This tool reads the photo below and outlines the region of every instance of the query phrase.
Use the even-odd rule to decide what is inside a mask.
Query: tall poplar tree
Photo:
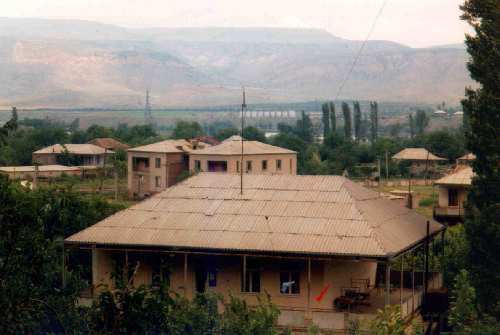
[[[473,168],[476,174],[468,197],[465,224],[466,235],[470,245],[469,262],[473,285],[477,291],[478,301],[485,311],[500,317],[500,175],[500,82],[498,72],[500,65],[500,6],[498,0],[466,0],[461,8],[463,13],[461,18],[466,21],[473,27],[475,34],[466,36],[467,50],[471,57],[468,66],[471,78],[480,84],[477,89],[466,88],[466,97],[462,102],[468,125],[466,135],[468,149],[477,156],[473,164]]]
[[[358,101],[354,102],[353,101],[354,119],[354,132],[356,141],[359,142],[359,141],[361,137],[362,117],[361,112],[360,105]]]
[[[322,115],[323,131],[323,135],[325,139],[330,133],[331,132],[330,127],[330,114],[329,103],[323,103],[322,106]]]
[[[372,143],[376,142],[378,135],[378,106],[377,102],[370,102],[370,127],[371,139]]]
[[[409,117],[409,124],[410,134],[410,138],[413,139],[415,135],[415,123],[412,112],[411,114],[410,112]]]
[[[333,101],[331,101],[330,103],[329,101],[330,119],[330,125],[332,133],[335,133],[336,131],[336,114],[335,105]]]
[[[342,102],[342,109],[344,120],[344,130],[345,138],[349,140],[352,140],[352,126],[351,111],[348,104],[346,102]]]

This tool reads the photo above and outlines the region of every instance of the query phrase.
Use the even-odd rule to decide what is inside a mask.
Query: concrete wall
[[[81,170],[70,170],[66,171],[38,171],[38,178],[44,178],[48,179],[60,177],[63,174],[77,176],[81,176],[82,174]],[[7,175],[11,179],[25,179],[34,180],[35,171],[13,172],[15,171],[10,172],[0,171],[0,173]]]
[[[335,312],[333,308],[333,300],[340,295],[341,288],[351,286],[351,278],[369,278],[372,284],[375,280],[377,264],[373,262],[355,262],[335,260],[327,261],[314,259],[311,263],[311,283],[310,300],[311,314],[307,317],[306,310],[308,297],[307,282],[307,260],[289,260],[288,265],[292,264],[295,270],[300,271],[300,293],[290,295],[280,293],[280,272],[284,267],[284,261],[274,258],[255,258],[259,263],[261,274],[261,294],[266,292],[271,296],[271,301],[283,311],[279,321],[281,325],[298,326],[303,326],[305,317],[311,318],[318,323],[323,324],[325,328],[342,329],[344,325],[344,313]],[[217,272],[217,286],[206,289],[222,294],[227,300],[230,293],[245,300],[250,304],[258,304],[258,294],[241,292],[241,277],[243,260],[241,256],[214,256],[212,260]],[[195,255],[188,255],[186,288],[184,288],[184,255],[163,253],[171,265],[170,286],[172,290],[191,298],[195,295],[195,272],[197,267],[207,264],[207,256]],[[106,284],[112,286],[111,274],[113,269],[112,253],[118,251],[108,251],[97,249],[93,255],[93,285]],[[151,259],[148,253],[136,253],[134,257],[141,262],[136,276],[133,282],[135,286],[151,283]],[[330,287],[323,299],[319,303],[315,299],[328,284]],[[129,254],[129,259],[133,257]]]
[[[244,172],[247,172],[246,168],[247,166],[247,161],[252,161],[252,170],[248,173],[257,174],[282,174],[293,175],[297,174],[297,159],[295,154],[269,154],[265,155],[244,155],[244,163],[243,161]],[[189,170],[194,173],[195,169],[195,161],[200,161],[201,167],[201,172],[208,172],[208,161],[227,161],[227,173],[238,173],[237,168],[240,161],[241,157],[237,155],[232,156],[224,155],[203,155],[192,153],[189,159]],[[267,170],[262,170],[262,161],[267,160]],[[281,169],[277,170],[277,160],[281,160]]]
[[[130,197],[136,194],[140,197],[144,196],[146,194],[152,194],[160,192],[173,185],[177,182],[177,178],[182,172],[187,170],[187,159],[183,153],[148,153],[128,151],[128,192]],[[145,158],[149,159],[149,168],[138,171],[134,171],[133,166],[133,158]],[[156,158],[160,159],[160,167],[156,167]],[[156,184],[157,177],[159,177],[159,185]],[[142,175],[142,181],[139,187],[139,182]]]

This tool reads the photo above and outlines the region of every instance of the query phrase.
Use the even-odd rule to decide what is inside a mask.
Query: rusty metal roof
[[[242,139],[239,135],[234,135],[225,140],[219,144],[209,147],[204,148],[191,153],[193,155],[241,155],[241,145]],[[296,152],[291,150],[279,147],[256,141],[243,140],[243,150],[244,154],[248,155],[261,154],[296,154]]]
[[[240,194],[240,175],[202,173],[176,185],[155,196],[116,214],[66,239],[67,243],[189,248],[272,253],[298,253],[312,255],[329,255],[375,257],[389,257],[410,247],[424,239],[426,234],[426,218],[343,177],[337,176],[245,175],[243,194]],[[432,234],[442,229],[442,225],[432,221],[430,226]]]
[[[428,149],[422,148],[406,148],[396,154],[392,156],[392,159],[399,160],[420,160],[427,161],[425,160],[436,161],[444,161],[445,159],[437,156],[427,150]]]
[[[129,145],[128,145],[117,140],[113,138],[96,138],[92,140],[87,143],[92,144],[93,144],[106,149],[111,150],[121,149],[124,150],[129,148]]]
[[[62,154],[66,149],[69,153],[79,155],[98,155],[106,153],[111,154],[113,153],[113,151],[107,150],[101,147],[91,144],[54,144],[54,145],[35,151],[34,154]]]
[[[468,166],[459,166],[454,172],[439,179],[434,182],[437,185],[461,186],[470,186],[472,182],[472,179],[475,175],[472,168]]]
[[[193,141],[182,139],[172,139],[141,146],[128,149],[128,151],[136,152],[155,153],[177,153],[190,152],[196,150],[200,150],[210,145],[206,143],[197,141],[196,145],[198,146],[198,149],[195,149]]]

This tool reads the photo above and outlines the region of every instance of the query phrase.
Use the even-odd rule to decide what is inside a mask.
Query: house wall
[[[333,302],[336,297],[340,296],[341,288],[351,286],[351,278],[369,278],[371,283],[375,282],[377,263],[362,261],[358,262],[335,260],[328,261],[322,260],[311,260],[311,282],[310,299],[311,315],[307,316],[306,310],[308,298],[307,281],[307,260],[295,260],[291,261],[295,269],[300,270],[300,293],[295,295],[281,294],[280,289],[280,272],[283,268],[283,260],[275,258],[260,258],[261,284],[261,293],[268,292],[272,302],[280,308],[282,312],[279,321],[280,325],[297,326],[304,325],[304,318],[309,317],[319,323],[324,324],[326,328],[340,329],[344,327],[344,313],[335,312]],[[229,294],[245,299],[249,304],[257,304],[259,294],[241,292],[241,277],[243,260],[242,256],[216,256],[213,260],[217,273],[216,277],[217,286],[207,289],[221,294],[225,299],[229,299]],[[195,294],[195,272],[197,267],[208,263],[206,256],[194,255],[188,255],[186,289],[184,289],[184,254],[163,254],[168,255],[171,265],[170,286],[173,291],[185,295],[189,298],[193,298]],[[95,249],[93,256],[93,285],[106,284],[113,288],[111,274],[114,270],[111,256],[114,251]],[[148,257],[145,253],[136,255],[143,258],[133,282],[136,286],[143,284],[151,284],[151,264],[148,264]],[[315,299],[327,285],[331,286],[322,300],[318,303]]]
[[[439,196],[438,201],[439,207],[450,207],[449,204],[448,199],[449,201],[448,192],[450,188],[453,188],[448,186],[441,185],[439,187]],[[458,190],[458,199],[459,207],[463,209],[466,198],[467,200],[468,189],[463,187],[456,187],[454,188]]]
[[[57,154],[53,153],[47,154],[37,154],[33,153],[32,156],[32,161],[34,164],[47,165],[53,165],[57,164]]]
[[[59,177],[63,174],[77,176],[81,176],[82,173],[81,170],[67,170],[63,171],[38,171],[38,178],[47,178],[47,179]],[[34,179],[35,171],[28,171],[18,172],[10,171],[8,172],[0,171],[0,173],[5,174],[11,179]]]
[[[128,191],[130,198],[135,194],[142,198],[145,194],[153,194],[161,191],[173,185],[177,182],[177,178],[182,172],[187,170],[187,159],[184,153],[149,153],[128,151]],[[149,168],[138,171],[133,171],[133,158],[149,158]],[[159,168],[156,167],[156,159],[158,158],[162,161]],[[160,177],[160,184],[156,186],[156,177]],[[139,180],[142,175],[142,182],[139,188]]]
[[[244,161],[243,165],[245,173],[247,161],[252,161],[252,171],[249,173],[256,174],[278,174],[295,175],[297,172],[297,161],[296,154],[268,154],[264,155],[244,155]],[[237,155],[232,156],[224,155],[202,155],[194,153],[191,153],[189,159],[189,169],[191,172],[195,172],[195,161],[199,159],[201,166],[201,172],[208,172],[208,161],[227,161],[227,173],[237,173],[237,165],[240,161],[241,157]],[[267,160],[267,170],[262,170],[262,161]],[[282,165],[281,170],[277,170],[277,160],[282,160]]]

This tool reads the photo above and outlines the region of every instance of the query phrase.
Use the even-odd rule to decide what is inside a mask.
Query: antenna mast
[[[246,98],[245,89],[243,86],[243,101],[241,107],[241,147],[240,168],[240,194],[243,195],[243,173],[244,153],[244,141],[243,137],[244,123],[245,110],[247,106],[246,103]]]
[[[151,107],[149,95],[149,88],[146,92],[146,101],[145,105],[144,114],[145,123],[149,125],[153,125],[153,119],[151,109]]]

